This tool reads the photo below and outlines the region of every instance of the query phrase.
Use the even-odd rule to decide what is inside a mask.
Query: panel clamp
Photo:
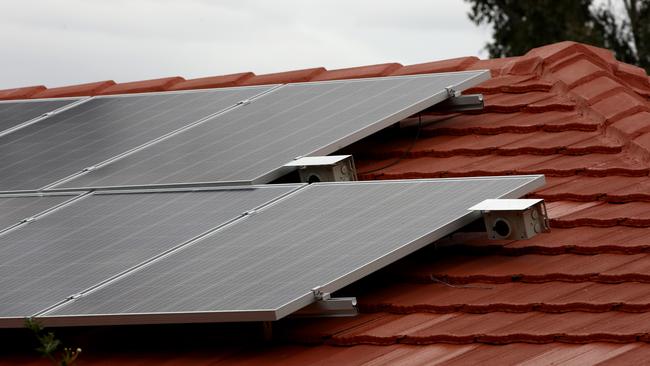
[[[452,98],[461,96],[461,92],[456,90],[455,90],[453,86],[447,86],[449,87],[445,87],[448,97]]]
[[[290,317],[300,318],[311,317],[346,317],[358,315],[357,302],[355,297],[350,297],[332,298],[330,293],[323,292],[320,286],[311,290],[316,301],[310,305],[307,306],[290,315]]]

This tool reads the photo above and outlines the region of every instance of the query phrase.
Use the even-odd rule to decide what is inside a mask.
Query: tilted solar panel
[[[542,185],[544,176],[511,177],[331,183],[317,183],[306,186],[174,252],[41,315],[41,320],[52,325],[69,325],[277,320],[315,301],[312,289],[319,287],[324,292],[333,292],[460,228],[481,215],[466,209],[487,198],[518,197]]]
[[[21,326],[23,317],[31,316],[159,255],[218,226],[222,225],[254,208],[296,189],[300,185],[276,185],[264,187],[244,187],[223,189],[147,193],[139,192],[89,193],[50,212],[0,235],[0,325]]]
[[[282,166],[299,156],[326,155],[448,98],[448,87],[461,91],[489,78],[489,70],[411,76],[289,84],[276,89],[244,106],[215,117],[162,141],[56,186],[56,188],[164,185],[190,183],[225,182],[267,183],[294,169]]]
[[[75,197],[75,194],[52,194],[30,195],[0,195],[0,232],[4,231],[5,229],[18,224],[22,221],[27,220],[45,211],[53,208]]]
[[[231,107],[237,103],[269,90],[270,86],[230,88],[202,91],[99,97],[89,100],[75,107],[0,137],[0,155],[4,161],[0,168],[0,191],[40,189],[55,182],[173,132],[201,119]]]
[[[21,124],[45,115],[58,109],[71,104],[79,100],[78,98],[67,98],[65,99],[48,99],[32,100],[10,101],[0,101],[0,135],[13,128]]]

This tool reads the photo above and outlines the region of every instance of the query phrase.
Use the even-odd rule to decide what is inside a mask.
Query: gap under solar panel
[[[0,155],[3,159],[0,169],[0,191],[19,190],[36,190],[121,154],[234,105],[240,101],[248,99],[271,88],[269,85],[259,87],[229,88],[201,91],[97,97],[39,122],[25,127],[0,138]]]
[[[489,79],[489,70],[465,72],[325,82],[302,83],[285,85],[242,107],[208,120],[185,131],[55,187],[60,188],[165,185],[189,183],[227,182],[241,182],[253,184],[268,183],[295,169],[282,166],[299,156],[326,155],[448,98],[447,86],[459,91]]]
[[[0,195],[0,233],[7,228],[15,225],[26,219],[33,217],[41,213],[65,202],[75,197],[75,194],[48,194],[44,195],[18,195],[14,196],[8,195]]]
[[[51,325],[76,325],[277,320],[315,301],[312,289],[320,287],[323,292],[333,292],[365,276],[462,227],[481,215],[467,209],[486,198],[519,197],[544,184],[543,176],[514,176],[458,179],[417,180],[311,184],[204,238],[64,305],[44,315],[42,319]]]
[[[0,134],[23,123],[44,115],[45,113],[52,112],[60,108],[78,101],[80,99],[71,99],[55,99],[33,100],[9,101],[0,101]]]
[[[33,315],[169,250],[191,239],[225,223],[262,204],[295,189],[300,185],[276,185],[267,187],[244,187],[223,189],[146,193],[116,192],[112,194],[92,193],[76,200],[30,222],[6,232],[0,236],[0,324],[6,326],[22,326],[21,318]]]

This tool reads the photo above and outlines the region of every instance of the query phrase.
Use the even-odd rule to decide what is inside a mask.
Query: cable
[[[402,155],[397,158],[393,161],[381,167],[357,173],[358,175],[362,175],[371,173],[391,167],[395,165],[405,158],[411,151],[419,138],[421,130],[422,124],[422,118],[420,112],[418,115],[418,122],[416,134],[413,140],[410,145],[402,154]]]

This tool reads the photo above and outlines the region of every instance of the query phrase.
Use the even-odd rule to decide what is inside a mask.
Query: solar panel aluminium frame
[[[404,79],[430,78],[436,75],[467,75],[467,77],[452,85],[447,85],[439,90],[433,91],[430,96],[417,102],[382,119],[368,124],[361,128],[343,137],[316,148],[302,156],[315,156],[328,155],[396,123],[404,119],[451,97],[456,92],[460,92],[489,79],[490,75],[490,70],[473,70],[456,72],[372,78],[372,80],[388,80],[397,78]],[[120,186],[119,185],[63,187],[56,186],[72,181],[77,177],[83,176],[84,171],[61,180],[43,188],[45,190],[60,191],[86,189],[136,189],[152,187],[162,188],[175,187],[210,186],[256,185],[269,183],[297,169],[297,167],[283,165],[291,161],[287,161],[274,167],[257,177],[245,180],[222,180],[186,183],[174,183],[140,184]],[[275,85],[269,90],[254,98],[264,98],[283,88],[306,85],[323,84],[362,83],[370,79],[347,79],[345,80],[321,81]],[[154,144],[152,143],[114,157],[96,165],[98,169],[115,161],[144,149]],[[201,121],[192,124],[193,127],[211,118],[206,118]],[[189,128],[178,132],[183,132],[191,129]],[[223,111],[226,116],[228,111]]]
[[[317,301],[313,293],[307,293],[302,297],[292,300],[276,309],[230,310],[142,313],[115,314],[71,315],[47,315],[53,311],[57,311],[58,307],[37,315],[38,319],[48,326],[71,326],[149,324],[230,322],[253,321],[277,321]],[[365,277],[378,270],[464,227],[480,217],[481,213],[463,210],[463,214],[433,231],[407,243],[364,266],[351,271],[340,276],[334,280],[321,285],[314,290],[324,293],[331,293]],[[545,179],[543,175],[522,175],[520,176],[506,176],[407,180],[411,182],[441,182],[477,180],[516,179],[529,179],[528,181],[500,196],[500,198],[517,198],[545,185]],[[379,181],[314,183],[318,185],[362,185],[404,183],[403,179]],[[275,202],[290,199],[295,194],[299,194],[308,184],[266,205],[271,205]],[[231,225],[238,225],[236,220],[214,231],[213,234]],[[92,297],[92,292],[87,295]]]
[[[70,103],[55,109],[7,129],[0,131],[0,137],[4,136],[22,128],[23,128],[43,120],[84,103],[93,98],[94,97],[65,97],[61,98],[50,98],[28,99],[8,100],[0,101],[0,104],[5,104],[21,102],[22,103],[44,102],[59,101],[70,101]]]

